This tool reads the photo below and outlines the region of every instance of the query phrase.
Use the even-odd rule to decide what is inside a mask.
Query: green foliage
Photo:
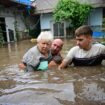
[[[0,47],[3,46],[4,41],[3,37],[3,33],[0,25]]]
[[[78,1],[74,0],[60,0],[56,7],[54,11],[54,18],[56,22],[58,22],[66,20],[70,20],[73,27],[76,28],[83,24],[87,18],[92,8],[91,5],[87,4],[80,4]]]
[[[16,35],[17,42],[19,39],[19,34],[17,26],[17,21],[15,21],[14,24]]]

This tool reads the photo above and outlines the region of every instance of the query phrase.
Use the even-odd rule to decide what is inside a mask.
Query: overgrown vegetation
[[[17,42],[19,39],[19,34],[17,26],[17,23],[16,18],[14,24],[16,35]]]
[[[78,27],[83,24],[86,20],[92,8],[92,6],[88,4],[80,4],[78,1],[74,0],[60,0],[57,5],[54,11],[54,18],[56,22],[66,21],[64,20],[69,21],[71,21],[71,25],[73,29],[74,27],[74,29]]]

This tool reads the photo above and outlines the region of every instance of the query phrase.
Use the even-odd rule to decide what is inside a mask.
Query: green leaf
[[[88,16],[92,8],[92,6],[88,4],[80,4],[78,1],[74,0],[60,0],[57,5],[54,11],[54,16],[53,14],[55,21],[62,21],[66,20],[64,21],[71,20],[72,24],[74,27],[75,28],[76,28],[83,24]]]

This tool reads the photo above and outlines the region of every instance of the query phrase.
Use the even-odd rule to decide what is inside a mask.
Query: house
[[[27,29],[29,28],[33,28],[32,27],[35,23],[34,24],[34,20],[33,16],[30,15],[28,9],[28,8],[32,8],[28,6],[30,6],[30,4],[26,4],[29,2],[25,2],[28,0],[0,0],[0,24],[1,30],[2,28],[4,42],[9,42],[18,41],[16,40],[21,39],[28,38],[29,36]],[[20,2],[21,1],[23,2]]]
[[[70,32],[68,31],[69,29],[68,30],[69,24],[70,22],[55,23],[53,17],[53,11],[57,4],[59,0],[35,0],[36,6],[35,10],[35,14],[39,16],[40,18],[40,28],[43,32],[43,30],[48,30],[53,31],[51,32],[55,35],[53,36],[62,37],[66,37],[70,36]],[[87,23],[87,24],[91,26],[94,32],[94,34],[98,34],[95,36],[100,35],[98,36],[103,36],[103,33],[99,33],[102,32],[104,28],[103,29],[103,25],[105,22],[105,0],[79,0],[81,4],[82,3],[86,3],[91,4],[94,8],[91,12],[88,18]]]
[[[88,20],[87,24],[91,26],[94,32],[93,31],[93,36],[96,38],[103,37],[105,34],[105,0],[80,0],[81,3],[87,3],[92,5],[93,9],[90,14],[88,18]]]
[[[66,22],[59,23],[55,23],[54,19],[53,18],[53,13],[54,9],[57,4],[59,0],[35,0],[36,6],[35,11],[35,15],[39,16],[40,20],[40,23],[39,21],[41,31],[48,30],[48,31],[52,31],[53,35],[56,37],[64,37],[65,36],[66,38],[66,29],[65,25],[66,27]]]

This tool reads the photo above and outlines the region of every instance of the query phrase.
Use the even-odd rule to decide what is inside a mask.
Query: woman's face
[[[44,55],[48,54],[48,52],[51,46],[51,42],[50,41],[42,40],[40,41],[39,41],[37,45],[38,45],[39,51]]]

